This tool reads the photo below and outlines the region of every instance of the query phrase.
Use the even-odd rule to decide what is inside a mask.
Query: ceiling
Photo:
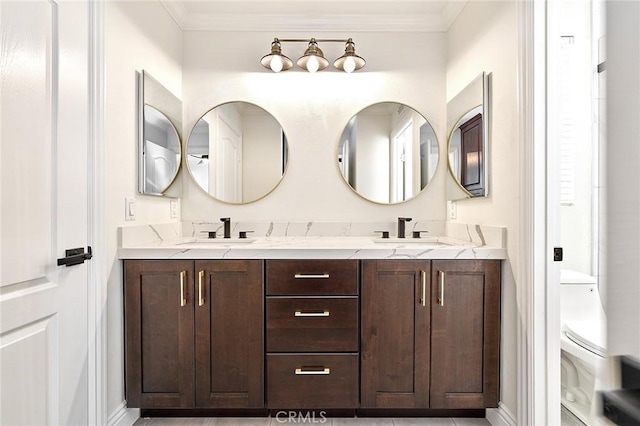
[[[293,31],[334,32],[338,31],[361,32],[372,31],[431,32],[446,31],[466,4],[468,0],[347,0],[343,1],[325,0],[320,1],[294,0],[160,0],[178,24],[184,30],[237,31]]]

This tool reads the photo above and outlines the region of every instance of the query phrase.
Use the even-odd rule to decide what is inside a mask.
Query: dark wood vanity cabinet
[[[125,260],[125,285],[126,393],[128,406],[149,409],[203,408],[224,409],[437,409],[465,410],[497,407],[499,392],[500,308],[500,260]]]
[[[263,386],[263,261],[238,260],[185,261],[168,260],[125,260],[125,318],[126,394],[129,407],[152,408],[260,408],[264,407]]]
[[[362,307],[361,348],[362,359],[361,380],[361,407],[372,408],[479,409],[497,406],[499,392],[500,308],[500,261],[452,260],[365,260],[363,266],[361,303]]]

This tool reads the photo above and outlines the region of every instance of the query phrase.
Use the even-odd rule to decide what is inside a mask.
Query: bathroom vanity
[[[435,240],[381,243],[370,238],[314,238],[243,242],[212,242],[181,239],[182,243],[162,243],[121,249],[125,278],[126,393],[128,406],[146,409],[200,409],[319,410],[350,410],[358,414],[379,410],[419,409],[424,416],[443,410],[480,410],[497,406],[499,399],[500,292],[502,248],[453,241]]]

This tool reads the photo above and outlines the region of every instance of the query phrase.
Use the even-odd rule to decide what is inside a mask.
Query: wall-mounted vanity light
[[[271,53],[262,57],[261,62],[264,67],[270,69],[275,72],[286,71],[292,67],[293,61],[281,53],[281,42],[304,42],[309,44],[303,55],[297,61],[297,65],[301,68],[312,73],[318,71],[324,70],[329,64],[322,51],[318,46],[318,42],[337,42],[346,43],[344,54],[333,62],[336,69],[350,73],[363,68],[366,63],[364,59],[355,53],[355,44],[351,38],[346,40],[342,39],[281,39],[275,38],[271,45]]]

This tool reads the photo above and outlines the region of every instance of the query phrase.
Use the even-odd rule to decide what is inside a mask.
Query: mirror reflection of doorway
[[[145,144],[146,190],[150,193],[156,194],[160,194],[165,191],[173,179],[175,172],[178,168],[180,160],[180,155],[148,139]]]
[[[391,192],[390,196],[391,202],[398,202],[406,199],[413,195],[413,155],[412,121],[410,121],[392,136],[392,171]]]
[[[227,201],[237,203],[242,201],[242,137],[240,133],[234,129],[218,114],[216,149],[216,187],[218,196]]]

